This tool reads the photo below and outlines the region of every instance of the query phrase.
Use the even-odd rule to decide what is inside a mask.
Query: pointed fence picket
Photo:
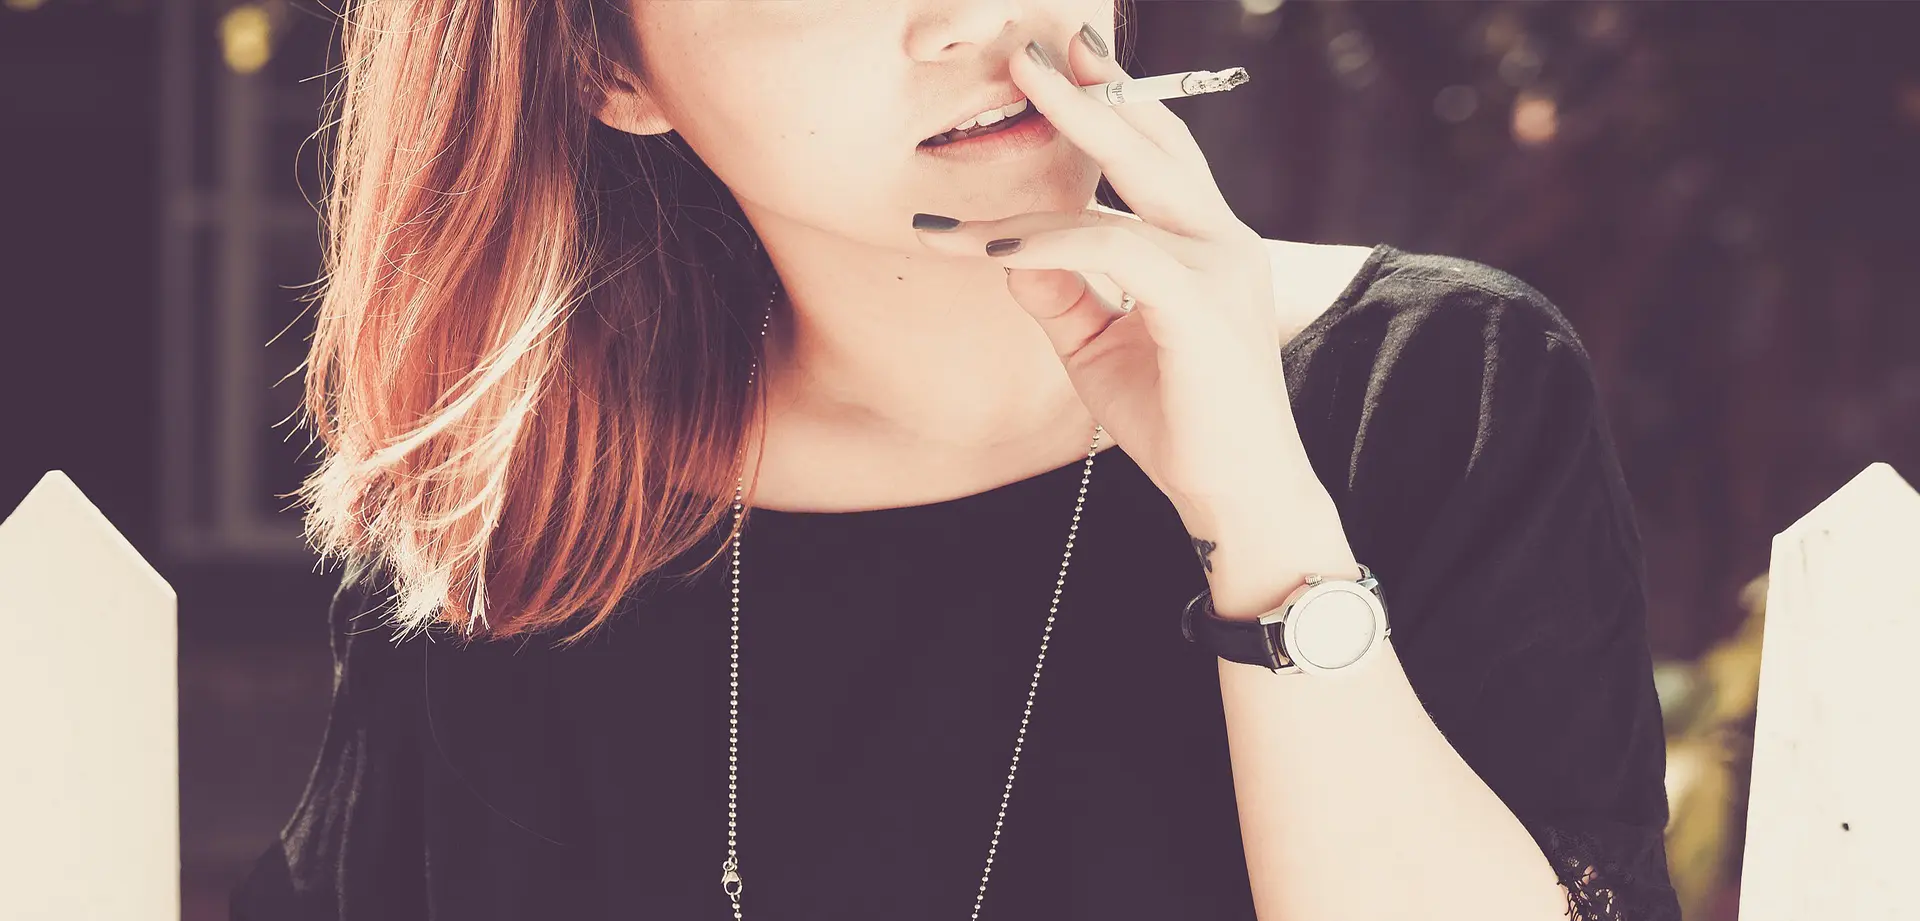
[[[1920,795],[1915,779],[1920,773],[1920,661],[1920,495],[1887,464],[1876,462],[1773,539],[1763,639],[1739,915],[1741,921],[1883,921],[1920,917],[1908,875],[1920,867]]]
[[[173,590],[63,472],[48,472],[0,525],[0,770],[0,919],[11,921],[178,921],[180,914],[176,597]]]

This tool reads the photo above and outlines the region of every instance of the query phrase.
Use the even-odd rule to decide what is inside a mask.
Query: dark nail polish
[[[1023,246],[1023,240],[1019,238],[1003,238],[991,241],[985,245],[985,251],[988,256],[1003,256],[1017,251]]]
[[[912,225],[915,230],[936,231],[948,231],[958,228],[962,222],[958,219],[937,214],[923,213],[914,213],[912,220]]]
[[[1083,23],[1078,33],[1079,39],[1097,56],[1103,59],[1109,57],[1110,51],[1105,41],[1089,23]]]
[[[1041,65],[1058,73],[1064,72],[1054,62],[1049,52],[1036,41],[1029,41],[1025,49],[1030,58]]]

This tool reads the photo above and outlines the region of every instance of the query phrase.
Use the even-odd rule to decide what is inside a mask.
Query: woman
[[[317,546],[348,563],[333,605],[335,700],[317,764],[298,810],[234,895],[234,918],[424,919],[995,918],[1678,918],[1664,866],[1663,738],[1646,645],[1640,540],[1585,351],[1560,311],[1518,279],[1461,258],[1264,240],[1232,216],[1184,125],[1158,101],[1108,108],[1074,88],[1126,76],[1112,56],[1116,10],[1104,2],[365,0],[350,10],[334,149],[327,284],[310,363],[308,411],[330,451],[303,491]],[[975,139],[949,133],[976,113],[1023,100],[1033,111]],[[1284,609],[1311,623],[1265,647],[1257,617]],[[1092,202],[1103,173],[1132,213]]]

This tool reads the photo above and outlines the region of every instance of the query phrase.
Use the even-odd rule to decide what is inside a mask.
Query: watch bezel
[[[1349,673],[1363,666],[1375,656],[1384,639],[1391,634],[1383,601],[1374,590],[1377,581],[1363,569],[1363,579],[1357,580],[1315,578],[1297,589],[1276,609],[1260,616],[1261,633],[1271,659],[1288,663],[1278,671],[1294,670],[1317,675]],[[1301,619],[1294,614],[1316,600],[1332,593],[1343,593],[1357,595],[1373,614],[1374,627],[1367,646],[1354,661],[1342,666],[1321,666],[1296,654]],[[1277,623],[1279,631],[1272,629]]]

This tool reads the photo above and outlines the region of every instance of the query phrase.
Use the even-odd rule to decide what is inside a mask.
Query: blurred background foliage
[[[1240,216],[1268,238],[1395,246],[1474,259],[1513,273],[1547,294],[1573,321],[1592,354],[1646,543],[1652,635],[1670,738],[1671,860],[1690,920],[1733,918],[1769,538],[1875,460],[1920,483],[1920,262],[1912,254],[1920,238],[1920,4],[1847,2],[1310,2],[1306,0],[1133,0],[1119,51],[1134,74],[1247,65],[1253,82],[1207,104],[1178,103]],[[321,615],[331,580],[303,558],[282,501],[312,458],[285,428],[305,336],[297,288],[316,277],[314,132],[338,4],[306,0],[0,0],[0,264],[7,333],[0,336],[0,509],[10,509],[46,469],[65,469],[180,590],[185,918],[224,918],[224,888],[290,813],[317,746],[330,676]]]

